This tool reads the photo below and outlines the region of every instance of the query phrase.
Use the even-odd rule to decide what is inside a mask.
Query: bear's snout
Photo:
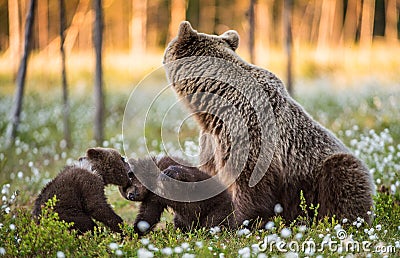
[[[136,189],[134,192],[130,192],[127,197],[128,197],[129,200],[134,201],[135,201],[138,196],[138,193]]]

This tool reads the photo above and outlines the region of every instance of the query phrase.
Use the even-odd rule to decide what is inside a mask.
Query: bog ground
[[[71,118],[73,146],[68,150],[62,138],[62,114],[61,97],[58,89],[29,91],[24,101],[24,110],[18,136],[13,147],[5,148],[4,137],[13,95],[2,92],[0,96],[0,187],[1,191],[0,226],[0,254],[8,257],[21,256],[55,256],[59,257],[100,256],[148,257],[169,255],[175,257],[261,257],[278,256],[295,257],[299,256],[330,257],[368,256],[373,257],[400,256],[400,88],[396,84],[381,86],[366,79],[364,86],[341,85],[340,90],[329,80],[313,80],[297,84],[295,97],[317,120],[330,129],[353,150],[355,154],[365,161],[373,175],[377,190],[375,198],[375,219],[370,227],[362,221],[343,221],[327,220],[318,222],[302,217],[292,224],[285,223],[278,215],[263,229],[251,232],[244,229],[230,232],[216,228],[196,231],[184,234],[172,228],[170,212],[166,212],[159,227],[152,233],[139,240],[133,232],[132,224],[137,210],[137,205],[122,198],[115,187],[107,187],[106,192],[110,202],[118,213],[126,222],[123,235],[112,234],[109,230],[100,227],[98,231],[78,237],[66,229],[66,225],[56,220],[56,216],[49,207],[40,226],[32,221],[30,214],[33,202],[40,190],[64,165],[69,164],[84,154],[86,149],[95,145],[92,135],[93,103],[86,90],[81,93],[74,92],[71,96]],[[102,145],[123,151],[122,118],[131,87],[127,86],[116,91],[107,89],[106,139]],[[175,96],[165,102],[157,102],[156,112],[146,127],[146,143],[155,154],[167,149],[173,152],[177,148],[161,142],[160,126],[165,108]],[[181,143],[186,152],[196,152],[198,129],[189,122],[183,133]],[[133,156],[143,156],[148,153],[138,129],[138,138],[129,140],[130,149],[136,150]],[[183,113],[176,112],[176,117],[162,126],[176,132]],[[149,91],[142,91],[140,97],[151,97]]]

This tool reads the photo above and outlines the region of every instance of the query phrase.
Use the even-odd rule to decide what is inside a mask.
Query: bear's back
[[[85,210],[86,205],[84,201],[88,198],[84,197],[89,194],[98,194],[99,191],[103,192],[104,186],[101,178],[91,172],[91,171],[74,166],[67,166],[52,180],[44,187],[35,203],[35,207],[33,214],[37,216],[40,215],[41,206],[45,204],[50,199],[56,196],[57,201],[55,207],[55,211],[62,209],[63,210],[68,209]]]

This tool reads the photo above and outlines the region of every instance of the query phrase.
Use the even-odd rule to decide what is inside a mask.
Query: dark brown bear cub
[[[113,210],[107,202],[104,192],[104,186],[112,184],[125,187],[131,183],[128,174],[130,167],[117,150],[105,148],[93,148],[87,150],[86,156],[80,159],[81,165],[66,166],[56,177],[43,188],[35,203],[33,214],[36,218],[39,218],[42,206],[50,199],[56,196],[57,200],[54,210],[58,213],[60,220],[74,223],[73,228],[82,233],[93,230],[96,225],[92,219],[102,222],[114,232],[121,232],[120,225],[124,222]]]
[[[184,182],[198,182],[212,178],[209,175],[194,167],[184,166],[183,162],[177,161],[169,157],[165,156],[157,160],[150,158],[135,160],[133,159],[129,160],[133,172],[130,173],[131,183],[130,187],[120,187],[121,194],[128,200],[141,202],[139,213],[136,218],[134,225],[135,232],[142,235],[153,229],[160,220],[162,212],[168,207],[174,211],[174,226],[184,231],[189,231],[196,228],[219,226],[234,228],[234,213],[231,195],[225,190],[211,198],[205,200],[190,202],[185,202],[177,201],[159,196],[146,188],[138,179],[134,174],[141,173],[159,173],[155,178],[159,182],[168,181],[173,179]],[[214,184],[220,185],[218,181],[212,179],[210,187],[216,188]],[[158,182],[153,182],[155,186]],[[208,189],[200,189],[206,191]]]

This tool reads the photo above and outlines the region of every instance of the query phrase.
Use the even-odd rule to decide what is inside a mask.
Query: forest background
[[[166,45],[175,35],[180,21],[189,20],[194,28],[201,32],[219,34],[229,29],[236,29],[241,37],[239,53],[250,61],[266,67],[284,77],[287,52],[288,25],[291,30],[295,74],[314,77],[326,72],[330,73],[339,70],[365,74],[384,72],[384,76],[398,65],[398,58],[400,22],[399,16],[400,2],[396,0],[342,0],[338,1],[324,0],[259,0],[255,1],[201,0],[174,0],[170,1],[152,0],[136,0],[130,1],[104,0],[102,4],[104,15],[104,42],[105,70],[117,70],[130,76],[141,74],[150,66],[160,65],[162,52]],[[64,46],[68,62],[75,69],[90,69],[93,58],[92,27],[95,15],[91,2],[87,0],[72,0],[65,3],[66,26]],[[4,81],[5,74],[16,73],[22,51],[26,16],[29,4],[29,0],[0,0],[0,39],[1,73]],[[46,66],[46,73],[57,72],[59,67],[59,1],[38,0],[33,35],[31,43],[37,63],[31,66],[33,70],[42,64],[55,64]]]

